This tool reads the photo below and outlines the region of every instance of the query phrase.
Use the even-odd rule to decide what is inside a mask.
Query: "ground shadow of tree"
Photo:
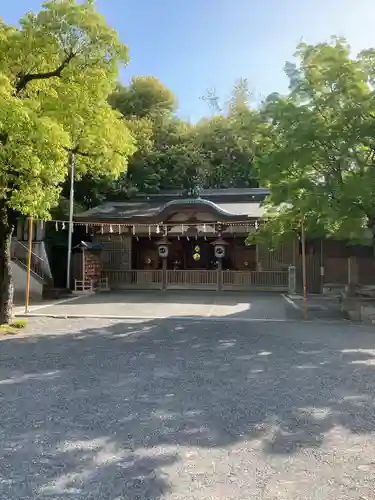
[[[1,420],[0,439],[3,488],[0,498],[80,499],[95,498],[140,500],[164,498],[169,488],[168,469],[178,463],[180,447],[225,448],[242,441],[260,440],[264,454],[290,455],[301,449],[321,447],[328,432],[338,426],[357,434],[375,432],[374,388],[375,384],[375,338],[363,331],[355,338],[348,326],[331,325],[317,329],[313,324],[306,324],[297,331],[294,323],[222,323],[195,321],[158,320],[145,323],[113,322],[104,328],[80,330],[72,333],[10,339],[1,342],[0,369]]]

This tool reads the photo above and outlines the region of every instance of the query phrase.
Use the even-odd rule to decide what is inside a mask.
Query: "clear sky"
[[[327,40],[333,34],[347,37],[355,52],[370,46],[375,46],[375,0],[140,0],[97,0],[97,7],[118,31],[122,40],[129,45],[132,62],[122,73],[125,81],[134,75],[155,75],[178,96],[181,116],[195,120],[209,111],[206,103],[201,99],[207,88],[214,88],[219,96],[226,98],[235,81],[241,77],[248,78],[256,100],[274,91],[285,91],[287,83],[283,71],[285,60],[291,60],[296,46],[301,39],[311,43]],[[9,23],[16,23],[20,16],[28,10],[38,10],[42,0],[0,0],[0,15]]]

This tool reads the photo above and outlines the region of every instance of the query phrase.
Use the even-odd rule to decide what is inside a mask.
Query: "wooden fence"
[[[205,270],[120,270],[116,271],[107,271],[103,273],[103,278],[107,278],[110,289],[130,289],[134,288],[143,289],[175,289],[230,290],[253,290],[276,291],[288,291],[288,271],[227,271]]]

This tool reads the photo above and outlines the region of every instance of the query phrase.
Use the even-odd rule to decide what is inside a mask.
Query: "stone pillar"
[[[295,294],[296,292],[296,267],[291,265],[290,265],[288,269],[288,293],[291,294]]]

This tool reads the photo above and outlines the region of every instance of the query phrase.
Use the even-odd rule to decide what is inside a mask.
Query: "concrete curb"
[[[154,321],[158,320],[177,321],[208,322],[234,322],[257,323],[261,322],[266,323],[288,323],[293,324],[308,323],[341,324],[350,323],[350,320],[318,320],[314,319],[305,321],[294,319],[256,318],[244,318],[204,316],[200,317],[196,316],[167,316],[163,317],[147,316],[132,316],[106,315],[74,314],[32,313],[26,314],[19,314],[14,316],[17,318],[21,318],[25,319],[30,318],[72,319],[99,319],[110,320],[137,321]]]
[[[326,300],[338,300],[339,296],[338,295],[334,295],[330,296],[318,294],[311,294],[306,298],[313,300],[313,299]],[[285,294],[285,296],[292,300],[303,300],[303,296],[299,294]]]

